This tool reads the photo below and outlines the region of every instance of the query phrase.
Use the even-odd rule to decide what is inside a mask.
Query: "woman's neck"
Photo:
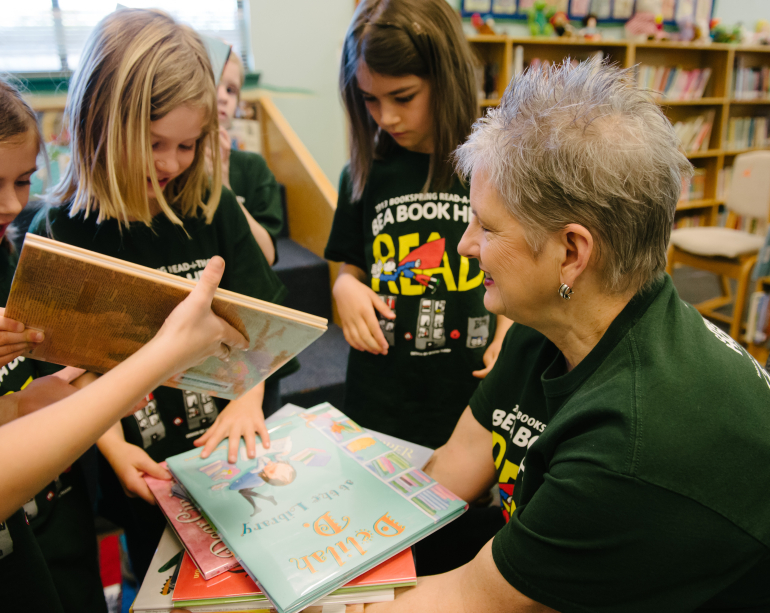
[[[584,291],[580,297],[576,292],[573,300],[565,301],[558,305],[550,323],[536,328],[541,332],[559,348],[565,357],[568,372],[576,367],[593,349],[599,342],[613,322],[633,297],[635,293],[628,293],[620,295],[609,295],[597,293],[592,297]]]

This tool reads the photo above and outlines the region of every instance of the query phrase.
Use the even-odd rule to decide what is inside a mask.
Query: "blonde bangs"
[[[202,215],[210,223],[218,206],[222,184],[214,78],[203,43],[193,30],[178,23],[161,11],[124,9],[107,17],[97,26],[86,47],[83,63],[74,76],[68,104],[73,157],[65,175],[50,197],[58,204],[71,202],[71,216],[83,212],[87,217],[95,208],[99,221],[116,218],[125,225],[132,219],[150,225],[152,220],[145,181],[148,173],[160,208],[173,223],[182,225],[181,217]],[[204,110],[204,123],[191,166],[161,190],[153,164],[150,124],[183,104]],[[204,152],[207,145],[212,147],[213,177],[206,172]],[[202,199],[208,191],[207,202]]]

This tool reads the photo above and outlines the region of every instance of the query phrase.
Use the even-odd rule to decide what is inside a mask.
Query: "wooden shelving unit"
[[[557,63],[568,56],[582,61],[598,51],[605,57],[627,68],[640,64],[655,66],[677,66],[686,70],[710,68],[712,72],[703,97],[697,100],[662,100],[658,102],[672,121],[678,121],[701,114],[707,109],[715,109],[715,121],[707,151],[690,152],[686,154],[696,168],[705,168],[705,191],[702,199],[679,202],[677,216],[700,215],[711,225],[716,225],[720,206],[724,204],[723,196],[719,191],[718,177],[725,167],[731,166],[735,155],[752,149],[728,150],[727,131],[729,120],[734,117],[770,117],[770,98],[751,100],[735,99],[732,92],[733,68],[737,57],[745,68],[770,65],[770,48],[761,46],[740,46],[724,44],[698,45],[674,42],[660,43],[635,43],[623,41],[589,41],[559,38],[518,38],[503,36],[473,36],[468,39],[480,62],[498,62],[497,92],[478,101],[480,114],[487,108],[497,105],[505,88],[514,74],[514,55],[520,46],[525,68],[535,58]]]

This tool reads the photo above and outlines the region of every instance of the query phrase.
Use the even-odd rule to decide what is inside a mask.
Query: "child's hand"
[[[151,504],[155,504],[155,498],[143,478],[144,473],[160,479],[172,479],[171,474],[156,462],[141,448],[127,442],[123,441],[118,445],[113,445],[105,456],[115,472],[126,494],[130,497],[139,497]]]
[[[214,355],[224,360],[228,360],[231,346],[244,350],[248,348],[248,341],[233,327],[212,312],[211,307],[214,294],[224,271],[224,260],[218,256],[214,256],[204,270],[196,286],[187,298],[174,309],[150,344],[158,348],[170,361],[170,372],[174,374],[201,363],[210,356]]]
[[[351,274],[340,274],[333,288],[333,292],[342,322],[344,336],[349,344],[355,349],[372,353],[386,355],[388,351],[388,344],[380,327],[375,311],[379,311],[384,316],[390,319],[394,319],[395,315],[373,290],[357,279]]]
[[[265,422],[261,405],[264,392],[264,384],[260,384],[242,397],[229,403],[217,418],[209,430],[194,442],[195,447],[205,446],[200,455],[204,459],[210,455],[224,438],[229,438],[228,462],[233,463],[237,461],[239,444],[242,436],[246,444],[247,456],[252,459],[256,457],[256,447],[255,432],[260,436],[262,444],[265,448],[269,448],[269,436]]]
[[[44,337],[43,333],[35,330],[25,328],[24,324],[4,316],[5,309],[0,307],[0,366],[4,366],[19,356],[27,350],[32,348],[43,341]]]

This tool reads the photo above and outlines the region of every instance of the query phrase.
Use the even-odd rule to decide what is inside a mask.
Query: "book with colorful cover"
[[[134,353],[153,338],[171,312],[195,287],[196,281],[156,270],[27,233],[4,314],[45,333],[45,340],[24,353],[27,357],[102,373],[108,371]],[[326,329],[326,319],[218,288],[212,303],[213,311],[242,333],[250,342],[247,351],[232,348],[228,362],[213,357],[171,378],[164,385],[229,399],[238,398],[266,378],[319,337]]]
[[[218,530],[219,535],[279,613],[294,613],[427,536],[464,512],[468,505],[328,403],[277,423],[272,429],[270,449],[257,444],[257,458],[248,460],[242,440],[236,464],[227,464],[228,441],[223,441],[205,461],[197,448],[167,459],[168,467]]]
[[[173,480],[158,479],[146,474],[143,478],[155,497],[159,507],[205,579],[210,579],[238,565],[237,561],[232,553],[222,541],[220,537],[183,488]],[[160,464],[165,467],[165,461]]]
[[[184,554],[173,594],[173,601],[180,608],[213,601],[223,603],[268,601],[263,593],[242,567],[237,566],[210,580],[205,580],[188,554]],[[381,592],[384,588],[391,589],[416,585],[416,572],[411,549],[407,549],[349,582],[329,596]],[[324,603],[325,599],[316,604]]]
[[[167,525],[163,533],[148,570],[130,610],[134,612],[149,613],[165,613],[174,608],[172,598],[175,583],[179,573],[184,550],[182,546],[171,527]]]

